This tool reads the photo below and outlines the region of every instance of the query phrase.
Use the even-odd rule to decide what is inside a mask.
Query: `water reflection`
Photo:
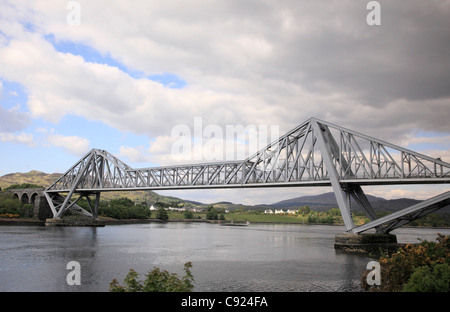
[[[183,263],[192,261],[195,280],[195,291],[361,291],[360,283],[361,275],[370,259],[364,256],[346,254],[335,250],[333,246],[335,234],[343,232],[345,228],[336,226],[286,225],[253,225],[242,227],[230,227],[201,223],[155,223],[155,224],[107,226],[103,228],[75,227],[0,227],[0,291],[108,291],[109,284],[115,277],[121,282],[131,268],[143,275],[155,266],[183,275]],[[448,235],[450,230],[416,229],[400,229],[396,232],[399,242],[417,242],[417,237],[434,241],[437,231]],[[67,271],[66,266],[69,261],[78,261],[81,266],[81,286],[69,286],[66,282]]]

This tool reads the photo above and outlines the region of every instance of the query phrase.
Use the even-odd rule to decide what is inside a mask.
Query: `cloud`
[[[33,134],[22,132],[17,134],[13,133],[8,133],[0,132],[0,142],[16,143],[28,145],[28,146],[32,147],[36,146],[35,141],[34,143],[34,138]]]
[[[30,118],[28,113],[20,112],[16,108],[6,109],[0,106],[0,132],[13,132],[22,130],[26,128],[31,122]]]
[[[418,132],[427,131],[445,138],[449,135],[450,103],[450,2],[438,0],[423,1],[413,0],[406,3],[381,1],[381,26],[367,26],[367,3],[348,0],[320,1],[241,1],[219,0],[207,2],[195,0],[177,1],[143,1],[123,2],[97,1],[81,2],[81,25],[75,26],[67,25],[67,5],[49,1],[7,1],[0,3],[0,77],[20,84],[27,93],[27,114],[0,108],[0,133],[22,132],[33,120],[44,120],[58,126],[65,116],[72,115],[103,123],[120,131],[146,135],[151,141],[129,144],[120,143],[119,154],[137,162],[164,164],[178,163],[183,160],[173,158],[171,130],[177,125],[186,125],[192,129],[195,116],[202,117],[205,125],[217,125],[223,129],[228,125],[279,125],[280,135],[313,116],[403,146],[415,141]],[[87,47],[105,60],[96,62],[76,49],[77,45]],[[150,77],[175,77],[184,83],[174,85],[161,81],[153,81]],[[82,149],[90,144],[74,132],[71,139]],[[59,136],[52,140],[70,150],[69,144]],[[62,42],[74,48],[70,51],[58,52]],[[430,151],[439,155],[440,147],[434,146]]]
[[[6,31],[9,41],[0,51],[2,63],[0,74],[23,83],[30,92],[29,108],[35,118],[41,117],[56,123],[65,115],[72,114],[101,121],[122,131],[129,131],[154,137],[168,135],[173,125],[191,122],[195,116],[203,116],[216,124],[281,124],[286,131],[313,116],[372,133],[379,133],[386,139],[404,135],[418,128],[446,132],[450,99],[448,84],[450,72],[448,49],[450,23],[446,17],[450,4],[434,1],[429,5],[416,0],[407,5],[382,2],[382,27],[369,27],[364,20],[368,12],[363,3],[359,6],[350,1],[331,1],[324,3],[310,3],[306,1],[258,2],[215,1],[213,5],[191,1],[158,3],[147,1],[139,3],[139,10],[133,5],[98,1],[81,4],[81,26],[67,26],[64,18],[68,13],[65,8],[38,2],[20,8],[21,15],[32,22],[36,32],[20,32],[16,21],[9,17],[5,18],[13,27]],[[57,40],[82,43],[144,74],[143,78],[133,78],[112,65],[88,63],[82,57],[58,52],[42,35],[51,33]],[[145,78],[145,75],[156,75],[168,72],[182,78],[187,84],[181,89],[173,89]]]
[[[87,139],[76,136],[65,136],[51,133],[47,137],[48,143],[57,147],[60,147],[72,154],[79,156],[81,156],[88,152],[90,143]]]
[[[132,163],[128,163],[129,166],[133,167],[133,163],[146,162],[150,162],[151,158],[147,155],[145,155],[144,147],[143,146],[135,147],[130,147],[122,146],[119,148],[119,152],[118,157],[124,160],[126,160],[121,157],[125,157]]]

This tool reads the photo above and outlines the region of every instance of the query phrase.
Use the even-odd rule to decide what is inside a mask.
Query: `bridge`
[[[13,196],[19,200],[23,204],[32,204],[32,211],[25,210],[25,217],[30,217],[39,219],[44,220],[49,217],[48,212],[49,208],[44,194],[45,188],[24,188],[20,189],[9,189],[8,192],[13,194]]]
[[[450,183],[450,163],[412,151],[390,143],[314,118],[310,118],[253,155],[243,160],[169,166],[136,169],[129,166],[105,150],[93,149],[83,157],[43,192],[55,217],[60,219],[68,209],[77,211],[97,218],[101,192],[114,191],[231,188],[294,187],[332,186],[347,232],[357,234],[374,228],[377,233],[386,233],[450,204],[450,190],[444,193],[382,218],[377,217],[361,186],[369,185],[442,184]],[[371,221],[361,226],[355,226],[352,217],[352,202],[356,202],[357,206],[366,214]],[[75,203],[83,197],[87,198],[91,212],[79,208]],[[95,195],[95,200],[91,202],[90,195]]]

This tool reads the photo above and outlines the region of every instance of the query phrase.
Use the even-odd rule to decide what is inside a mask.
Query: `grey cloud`
[[[29,125],[31,121],[27,113],[20,112],[13,110],[7,110],[0,106],[0,132],[13,132],[22,130]]]
[[[268,74],[279,75],[280,79],[296,80],[300,84],[315,92],[346,92],[374,105],[383,105],[395,99],[404,98],[411,100],[420,100],[433,99],[450,96],[450,21],[448,17],[450,2],[434,1],[430,2],[410,1],[406,3],[381,1],[382,26],[368,26],[365,19],[368,11],[365,7],[365,2],[346,2],[340,6],[334,1],[327,8],[320,5],[300,8],[291,12],[299,24],[309,29],[305,32],[297,31],[298,35],[274,40],[279,48],[277,52],[280,57],[274,60],[274,65],[268,69],[277,68]]]

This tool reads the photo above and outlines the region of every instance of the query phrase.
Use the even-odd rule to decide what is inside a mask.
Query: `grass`
[[[243,213],[230,212],[224,215],[226,221],[240,222],[261,223],[295,224],[329,224],[331,223],[312,222],[308,222],[308,216],[299,216],[283,214],[274,214],[252,213],[251,212]],[[182,212],[169,211],[169,220],[183,220],[184,216]],[[354,216],[354,221],[355,225],[361,225],[369,221],[366,217],[358,216]],[[342,216],[335,216],[332,225],[343,225]],[[195,219],[199,219],[206,220],[206,213],[193,213]],[[321,214],[325,215],[324,213]]]
[[[308,223],[306,217],[299,217],[292,215],[272,214],[250,213],[231,213],[224,214],[224,216],[226,221],[240,222],[261,223],[276,223],[295,224],[299,224]],[[179,212],[169,211],[169,220],[180,220],[184,219],[183,213]],[[194,219],[199,219],[206,220],[206,213],[194,213]]]
[[[244,222],[250,221],[250,223],[255,222],[280,223],[304,223],[303,218],[299,218],[294,216],[287,215],[267,214],[245,214],[233,213],[229,213],[225,215],[225,219],[229,221]]]

